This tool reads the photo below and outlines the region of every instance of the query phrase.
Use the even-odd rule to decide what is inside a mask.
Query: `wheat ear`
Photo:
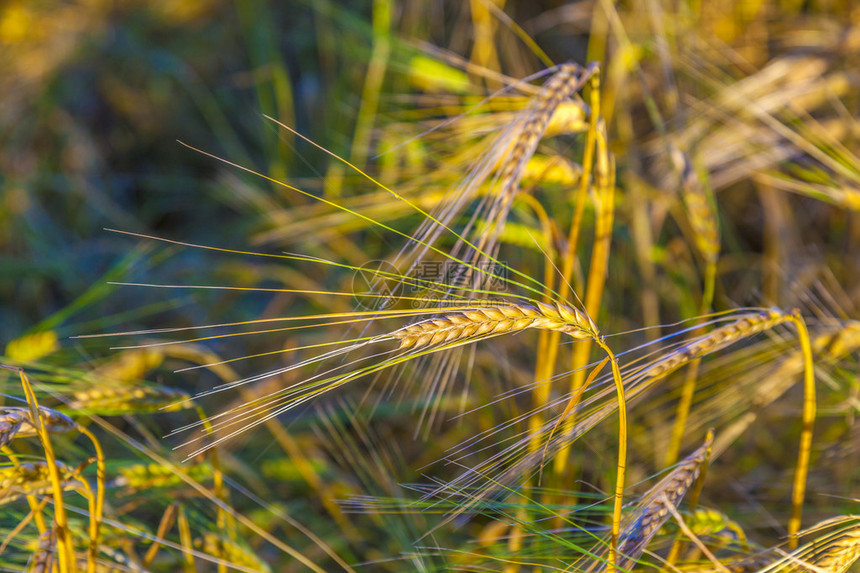
[[[445,314],[408,325],[389,334],[391,338],[400,340],[400,348],[419,348],[468,341],[480,338],[525,330],[530,328],[563,332],[578,340],[589,339],[597,336],[597,328],[591,319],[579,310],[559,303],[549,304],[539,302],[532,305],[520,305],[516,304],[482,307]]]
[[[718,350],[736,341],[770,329],[778,325],[792,320],[794,316],[777,308],[772,308],[763,311],[746,314],[730,323],[718,328],[703,336],[696,338],[662,357],[633,375],[637,377],[641,376],[644,379],[655,379],[662,378],[685,364]]]
[[[501,186],[484,200],[477,211],[488,227],[475,233],[471,243],[465,239],[472,227],[472,223],[462,232],[458,244],[450,254],[459,257],[460,249],[469,246],[471,250],[462,258],[467,264],[462,278],[475,282],[475,286],[487,285],[488,277],[474,275],[474,269],[468,266],[485,257],[492,257],[492,251],[503,228],[526,171],[527,165],[534,155],[540,141],[552,123],[559,108],[577,92],[594,72],[594,68],[582,68],[575,64],[562,64],[534,97],[513,126],[513,142],[500,141],[503,147],[494,148],[500,165],[495,178]],[[437,216],[434,229],[429,223],[427,228],[422,227],[417,236],[422,237],[427,244],[433,244],[439,235],[465,203],[467,195],[463,195],[446,206]],[[478,188],[470,184],[464,187],[469,196]],[[553,126],[553,132],[558,132],[559,123]],[[496,161],[486,163],[487,167]]]
[[[850,525],[827,533],[820,537],[783,559],[791,561],[791,565],[786,567],[786,571],[826,571],[830,573],[845,573],[851,570],[852,566],[860,557],[860,516],[841,516],[823,521],[809,528],[805,532],[810,532],[838,525]]]
[[[821,556],[813,560],[812,564],[821,569],[835,573],[846,573],[857,560],[860,559],[860,525],[845,532],[840,538],[833,542]]]
[[[7,466],[0,468],[0,505],[10,502],[24,495],[40,495],[51,491],[51,481],[48,462],[43,461],[37,461]],[[56,465],[58,469],[59,480],[63,488],[74,486],[76,475],[74,471],[57,460]]]
[[[812,561],[813,565],[821,569],[835,573],[846,573],[857,560],[860,559],[860,525],[846,532],[829,546],[825,552]]]
[[[539,141],[546,131],[560,105],[580,89],[591,73],[574,64],[562,64],[559,69],[544,85],[535,98],[534,106],[517,139],[499,178],[506,183],[500,196],[507,197],[515,192],[522,177],[522,172],[528,160],[534,153]]]
[[[28,561],[27,568],[28,573],[50,573],[53,571],[54,559],[57,543],[57,527],[55,523],[50,529],[46,529],[38,538],[37,546],[34,553]]]
[[[707,462],[713,442],[713,432],[709,431],[703,445],[679,463],[675,469],[649,490],[632,514],[619,539],[618,550],[621,556],[617,566],[623,569],[631,566],[666,521],[672,516],[666,504],[671,504],[673,508],[677,507],[693,483],[699,475],[702,468]]]
[[[535,97],[533,106],[530,110],[498,176],[498,180],[503,183],[485,218],[496,231],[482,236],[478,244],[482,250],[494,242],[499,231],[503,227],[512,203],[521,183],[527,165],[560,105],[578,91],[594,72],[593,68],[584,69],[574,64],[562,64],[557,71],[544,85]]]
[[[30,409],[22,407],[5,407],[0,410],[0,447],[7,445],[11,440],[17,437],[36,436],[37,431],[32,419]],[[46,431],[50,433],[64,433],[76,429],[77,425],[71,418],[53,409],[40,406],[38,410]]]
[[[115,387],[99,386],[87,390],[75,393],[73,401],[69,404],[71,408],[104,415],[117,415],[129,413],[146,413],[164,411],[176,411],[193,407],[191,397],[187,392],[164,386],[121,386]]]

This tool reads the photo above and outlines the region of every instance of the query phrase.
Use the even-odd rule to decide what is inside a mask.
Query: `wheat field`
[[[850,2],[559,2],[380,0],[352,5],[345,2],[29,2],[13,0],[0,8],[4,90],[0,90],[0,349],[0,571],[503,572],[850,572],[860,567],[860,368],[860,10]]]

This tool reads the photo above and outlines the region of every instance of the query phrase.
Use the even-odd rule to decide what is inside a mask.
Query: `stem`
[[[623,494],[625,482],[627,449],[627,418],[626,403],[623,382],[615,356],[602,339],[598,338],[596,342],[609,357],[616,388],[618,402],[619,422],[619,443],[616,482],[615,486],[611,536],[611,543],[609,559],[609,571],[615,571],[615,565],[618,561],[618,541],[620,529],[621,513],[623,502]]]
[[[71,573],[75,572],[74,548],[68,524],[64,503],[62,486],[54,452],[50,441],[49,434],[44,425],[35,394],[29,381],[23,370],[19,370],[19,375],[29,408],[33,425],[44,449],[54,502],[54,518],[57,529],[58,561],[60,573]]]
[[[97,474],[97,483],[95,511],[90,520],[90,544],[87,565],[87,569],[88,573],[94,573],[98,549],[98,542],[100,529],[104,507],[106,473],[104,453],[100,443],[93,433],[86,428],[79,425],[78,430],[90,439],[96,452]]]
[[[792,319],[797,328],[804,362],[804,391],[801,438],[792,495],[792,511],[788,526],[789,547],[794,550],[798,544],[798,533],[800,529],[801,521],[811,449],[814,422],[816,417],[816,401],[813,356],[808,330],[804,321],[796,309]]]

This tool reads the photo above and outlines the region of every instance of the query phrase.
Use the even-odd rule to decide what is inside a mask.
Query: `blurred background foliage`
[[[2,281],[3,305],[3,336],[6,341],[69,303],[99,279],[130,248],[127,241],[102,231],[106,227],[181,236],[206,242],[214,237],[242,237],[244,213],[215,176],[218,166],[199,154],[180,147],[177,138],[242,161],[266,161],[266,153],[277,153],[286,170],[295,158],[266,143],[276,137],[261,121],[261,112],[289,119],[296,116],[317,136],[327,133],[326,122],[338,122],[336,109],[324,115],[318,107],[328,89],[318,62],[320,55],[312,31],[320,18],[308,6],[218,2],[166,2],[5,2],[0,31],[3,52],[2,121]]]

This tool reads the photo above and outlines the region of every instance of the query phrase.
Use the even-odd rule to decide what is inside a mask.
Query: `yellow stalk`
[[[582,164],[583,168],[575,202],[575,211],[569,232],[567,250],[562,261],[562,279],[565,284],[571,284],[574,264],[585,207],[594,159],[600,109],[600,94],[599,69],[596,69],[590,79],[591,87],[589,103],[591,107],[589,121],[589,128],[587,132]],[[585,361],[579,358],[590,349],[590,344],[584,350],[580,344],[574,352],[572,366],[574,371],[571,381],[571,387],[574,393],[583,383],[584,371],[580,375],[577,365]],[[567,465],[569,450],[565,447],[557,454],[554,468],[556,474],[560,474]]]
[[[487,4],[494,0],[470,0],[470,7],[474,32],[474,43],[470,59],[470,63],[481,68],[487,68],[494,71],[499,70],[500,66],[494,42],[495,30],[495,20]],[[499,7],[504,6],[504,1],[502,0]]]
[[[100,443],[94,434],[84,427],[79,425],[78,430],[90,439],[96,452],[97,474],[97,480],[96,498],[94,511],[90,518],[90,543],[87,560],[87,569],[88,573],[94,573],[98,551],[98,545],[100,528],[103,515],[104,506],[106,473],[104,453]]]
[[[614,216],[614,164],[608,152],[604,132],[599,125],[596,134],[597,150],[595,176],[598,194],[596,205],[595,237],[585,294],[585,306],[586,314],[594,319],[600,312],[607,271]],[[591,349],[591,341],[585,341],[574,349],[571,367],[573,372],[570,393],[576,394],[584,382],[585,372],[584,367],[588,362]],[[563,448],[556,458],[555,473],[560,475],[567,464],[569,449]],[[569,428],[576,420],[573,416],[566,424]]]
[[[36,397],[28,378],[23,370],[19,369],[18,372],[30,411],[35,430],[44,448],[47,466],[51,482],[52,493],[54,501],[54,518],[57,529],[58,561],[60,573],[74,573],[75,567],[74,548],[68,524],[63,497],[63,488],[49,434],[44,426]]]
[[[610,359],[606,356],[598,365],[594,367],[582,386],[573,394],[568,402],[566,407],[559,417],[558,420],[551,430],[545,442],[544,452],[548,448],[549,444],[559,425],[562,424],[573,409],[579,402],[582,395],[591,384]]]
[[[533,392],[533,401],[536,407],[540,408],[548,401],[550,393],[550,382],[558,352],[560,332],[556,331],[541,330],[538,340],[537,361],[535,372],[536,385]],[[527,193],[519,193],[516,198],[527,203],[531,206],[541,223],[542,232],[547,241],[547,245],[542,245],[546,262],[544,269],[544,282],[545,288],[543,301],[549,305],[552,301],[552,292],[554,281],[554,267],[551,262],[555,259],[552,247],[552,224],[546,211],[540,203],[531,195]],[[513,527],[509,538],[508,549],[512,555],[521,548],[524,533],[521,528]],[[530,431],[532,435],[532,449],[537,450],[540,446],[539,429],[542,421],[540,415],[533,415],[529,422]],[[525,504],[518,510],[517,519],[524,523],[528,518],[526,507]],[[505,569],[515,571],[511,565]]]
[[[180,541],[183,548],[183,564],[184,568],[187,573],[196,573],[197,569],[195,563],[192,536],[189,522],[183,506],[181,504],[178,509],[178,528],[180,537]]]
[[[537,361],[535,372],[536,385],[533,392],[533,400],[536,407],[540,408],[548,401],[550,392],[550,379],[552,375],[558,351],[560,335],[560,331],[541,330],[538,340]],[[518,193],[517,199],[526,202],[532,209],[540,221],[543,235],[548,243],[541,246],[545,256],[544,281],[545,289],[543,301],[549,305],[552,301],[552,291],[554,280],[554,267],[552,263],[554,256],[552,245],[552,222],[542,205],[529,193]],[[520,527],[512,527],[508,543],[509,554],[515,554],[521,549],[524,532]],[[532,437],[532,449],[537,450],[540,446],[539,430],[541,423],[541,416],[535,415],[530,420],[529,424]],[[528,521],[528,512],[524,503],[518,511],[517,517],[520,522]],[[515,566],[509,565],[504,571],[516,571]],[[530,486],[526,484],[526,489]]]
[[[597,338],[596,342],[607,355],[610,360],[618,401],[619,425],[619,440],[618,457],[611,532],[611,542],[609,558],[609,571],[615,571],[615,564],[619,561],[618,546],[626,471],[627,443],[627,421],[626,402],[622,378],[615,356],[610,349],[601,338]]]
[[[373,4],[372,18],[373,22],[373,45],[369,63],[366,71],[360,107],[356,124],[350,160],[354,165],[363,165],[366,161],[374,120],[377,115],[380,93],[391,51],[390,29],[392,14],[392,4],[390,0],[375,0]]]
[[[583,171],[580,177],[580,182],[575,201],[575,211],[569,232],[567,249],[562,264],[562,276],[565,282],[570,283],[577,249],[580,231],[586,203],[594,158],[595,145],[598,119],[600,108],[599,76],[600,70],[596,67],[590,79],[591,90],[589,103],[591,107],[591,111],[589,119],[589,128],[587,132],[582,164]]]
[[[801,521],[811,449],[814,422],[816,417],[816,400],[813,357],[809,334],[806,324],[796,309],[792,316],[792,320],[796,326],[804,360],[804,391],[801,438],[792,495],[792,511],[788,526],[789,546],[792,550],[797,547]]]
[[[537,356],[537,362],[535,370],[535,377],[537,384],[533,392],[533,399],[535,407],[541,407],[549,400],[550,386],[549,379],[553,376],[555,362],[557,357],[561,332],[557,331],[541,330],[538,341]],[[516,197],[530,205],[540,221],[543,236],[547,238],[547,244],[541,246],[547,261],[544,270],[544,282],[545,288],[543,302],[551,305],[553,298],[552,293],[555,275],[555,268],[552,263],[555,257],[551,239],[552,235],[552,222],[542,205],[531,195],[523,193]],[[530,421],[530,429],[535,438],[533,442],[533,447],[536,451],[540,446],[540,439],[536,434],[541,425],[540,416],[534,415]]]
[[[172,526],[176,518],[177,508],[177,503],[173,503],[167,507],[160,521],[156,532],[155,539],[145,554],[141,562],[144,568],[148,568],[155,558],[161,545],[157,540],[164,539],[167,533]]]

